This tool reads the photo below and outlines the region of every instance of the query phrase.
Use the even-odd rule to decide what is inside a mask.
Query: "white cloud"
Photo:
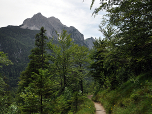
[[[99,6],[99,3],[97,2],[96,1],[92,9],[93,10],[90,10],[91,0],[81,0],[0,0],[0,19],[1,19],[0,23],[0,27],[3,27],[9,25],[21,25],[26,18],[30,18],[35,14],[39,12],[41,12],[43,16],[49,17],[53,16],[59,19],[65,25],[69,26],[73,26],[79,30],[84,36],[86,38],[93,36],[93,37],[97,37],[97,38],[101,36],[101,33],[98,31],[99,27],[98,27],[100,23],[102,16],[105,12],[101,12],[99,15],[94,18],[92,15],[94,8]]]

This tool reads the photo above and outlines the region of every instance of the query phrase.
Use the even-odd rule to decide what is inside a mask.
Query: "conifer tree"
[[[21,74],[20,80],[21,79],[19,83],[19,91],[21,98],[23,102],[23,106],[21,106],[23,110],[24,111],[29,113],[38,112],[43,113],[43,98],[46,93],[44,93],[43,89],[44,85],[49,85],[49,80],[45,81],[47,80],[44,80],[44,77],[47,79],[46,74],[44,75],[43,72],[43,70],[47,69],[49,67],[48,56],[46,50],[46,40],[48,39],[45,35],[45,31],[43,27],[42,27],[39,34],[36,35],[35,40],[35,48],[31,50],[31,55],[29,55],[29,59],[31,59],[29,64],[25,71],[24,70]],[[38,106],[38,109],[32,109],[37,107]],[[50,90],[50,88],[48,87],[49,89],[47,90]],[[48,91],[47,91],[48,93],[50,92]],[[32,90],[34,89],[35,91]],[[40,72],[41,70],[42,72]],[[36,104],[37,106],[35,106]]]
[[[48,64],[49,66],[47,55],[48,57],[46,50],[45,51],[46,47],[46,40],[48,39],[45,35],[45,31],[43,27],[42,27],[39,34],[36,35],[35,40],[35,48],[31,50],[31,55],[29,55],[30,62],[25,70],[25,72],[24,70],[21,74],[19,85],[19,91],[23,91],[24,89],[24,87],[28,87],[28,84],[32,82],[33,78],[31,77],[33,73],[33,72],[39,74],[39,69],[41,68],[43,69],[48,68]]]
[[[43,114],[46,113],[50,113],[51,110],[50,105],[52,104],[50,104],[52,92],[52,81],[50,81],[51,77],[51,75],[48,70],[49,69],[41,70],[43,69],[39,69],[39,74],[33,73],[32,77],[34,78],[33,82],[31,82],[27,88],[26,86],[24,92],[22,92],[20,96],[24,101],[24,104],[22,105],[21,106],[22,111],[28,113],[39,113]]]

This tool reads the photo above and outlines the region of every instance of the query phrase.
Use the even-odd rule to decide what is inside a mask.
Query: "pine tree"
[[[23,91],[24,89],[24,87],[28,87],[28,84],[32,82],[32,80],[35,80],[31,77],[33,73],[33,72],[39,74],[39,71],[37,71],[41,68],[43,69],[48,68],[49,62],[48,64],[48,59],[47,55],[48,57],[46,50],[45,51],[46,47],[46,40],[48,39],[45,35],[45,31],[43,27],[42,27],[39,34],[36,35],[35,40],[35,48],[31,50],[31,55],[29,55],[30,62],[25,70],[25,72],[24,70],[21,74],[19,85],[19,91]]]
[[[29,59],[31,59],[29,64],[25,71],[24,70],[21,74],[20,80],[21,79],[19,83],[19,92],[23,101],[23,107],[25,107],[27,108],[23,111],[26,111],[30,113],[32,113],[32,111],[40,112],[42,114],[43,112],[43,98],[44,94],[42,90],[42,89],[47,82],[45,83],[44,79],[43,81],[45,75],[43,75],[41,74],[40,69],[42,69],[42,71],[48,68],[49,67],[48,56],[46,50],[46,40],[48,39],[45,35],[45,31],[43,27],[42,27],[39,34],[36,35],[35,40],[35,48],[31,50],[32,55],[29,55]],[[39,102],[37,101],[41,102],[39,104],[39,109],[30,109],[33,107],[37,104],[38,105],[37,103],[33,103],[35,102]],[[31,89],[32,87],[35,88],[36,91],[31,91],[34,89]],[[30,97],[28,96],[29,94],[32,100],[28,99]],[[38,82],[38,85],[34,85],[32,84],[37,84]],[[37,99],[37,96],[39,96],[39,99]],[[28,104],[26,104],[27,102],[28,100]],[[28,107],[25,106],[29,105],[28,106]],[[38,91],[40,92],[35,92]],[[37,90],[38,89],[40,90]],[[49,91],[48,92],[49,94]]]
[[[21,93],[20,97],[24,100],[24,104],[21,107],[21,108],[23,112],[32,113],[39,113],[43,114],[46,113],[50,113],[51,110],[50,105],[52,104],[50,104],[52,92],[52,84],[53,84],[51,80],[49,79],[51,79],[51,75],[48,70],[49,69],[41,70],[43,69],[39,69],[39,74],[33,73],[32,77],[34,78],[33,82],[31,82],[27,88],[26,86],[24,92]]]

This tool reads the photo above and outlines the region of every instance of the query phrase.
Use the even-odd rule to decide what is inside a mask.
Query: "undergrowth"
[[[86,97],[85,97],[83,98],[84,102],[80,105],[79,106],[78,112],[74,113],[71,111],[67,114],[95,114],[95,109],[94,104],[91,100]]]
[[[107,114],[152,114],[152,80],[151,73],[148,73],[140,75],[133,81],[134,80],[129,80],[125,83],[116,89],[111,91],[109,90],[103,90],[99,91],[96,95],[94,95],[92,99],[95,101],[97,101],[101,102],[105,109]]]

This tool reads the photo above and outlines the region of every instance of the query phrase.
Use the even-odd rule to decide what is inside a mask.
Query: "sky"
[[[97,38],[102,37],[102,33],[99,30],[99,25],[103,16],[106,12],[105,11],[101,11],[99,14],[94,17],[92,14],[95,8],[99,6],[99,0],[96,0],[95,4],[94,4],[92,9],[90,10],[91,0],[0,0],[0,27],[5,27],[9,25],[21,25],[25,19],[33,17],[34,14],[40,13],[47,18],[53,16],[59,19],[62,23],[63,24],[69,27],[69,26],[73,26],[77,29],[83,34],[85,39],[88,38],[92,37]]]

